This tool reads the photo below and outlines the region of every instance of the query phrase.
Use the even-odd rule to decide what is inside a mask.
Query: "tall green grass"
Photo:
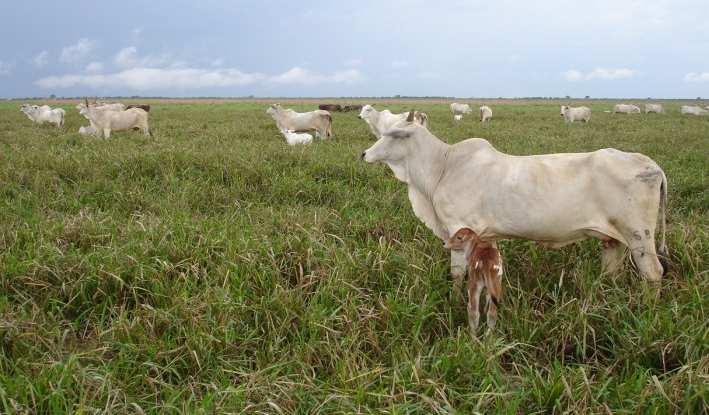
[[[82,137],[75,132],[84,121],[69,104],[65,129],[31,125],[14,103],[0,103],[0,411],[14,413],[103,412],[386,413],[699,413],[707,411],[709,250],[708,209],[709,119],[683,116],[671,105],[667,115],[615,116],[601,112],[612,104],[594,101],[591,123],[564,125],[557,105],[508,103],[493,106],[494,118],[489,127],[469,118],[455,125],[445,105],[414,104],[430,115],[432,132],[450,143],[470,137],[485,137],[500,150],[515,154],[586,151],[609,147],[645,153],[661,164],[669,179],[669,244],[672,266],[657,297],[628,265],[621,275],[600,277],[600,247],[592,240],[553,252],[526,241],[507,241],[501,244],[506,263],[505,290],[497,331],[476,340],[468,335],[464,304],[450,301],[449,253],[412,213],[404,188],[384,165],[366,165],[357,157],[374,139],[356,113],[334,114],[334,140],[289,148],[259,103],[243,103],[153,105],[150,117],[154,140],[132,132],[114,134],[109,141]],[[398,111],[411,108],[411,103],[377,104]],[[298,104],[296,110],[313,109],[312,104]]]

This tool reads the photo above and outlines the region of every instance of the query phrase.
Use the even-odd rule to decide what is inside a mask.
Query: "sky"
[[[709,0],[645,0],[449,1],[401,0],[371,1],[179,0],[64,1],[36,0],[32,2],[0,1],[0,97],[56,96],[259,96],[263,97],[394,96],[518,97],[533,96],[694,98],[709,97]]]

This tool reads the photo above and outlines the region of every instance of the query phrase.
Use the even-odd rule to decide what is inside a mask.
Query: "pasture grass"
[[[620,275],[600,277],[600,247],[592,240],[552,252],[524,240],[501,243],[506,265],[502,306],[496,332],[474,339],[468,334],[464,304],[451,300],[448,253],[412,212],[404,188],[384,165],[367,165],[357,156],[375,140],[355,113],[334,114],[334,140],[289,148],[260,103],[153,104],[150,119],[154,140],[133,132],[116,133],[109,141],[83,137],[76,132],[85,122],[68,103],[65,129],[33,125],[18,110],[19,103],[0,103],[0,411],[8,413],[108,412],[301,413],[706,413],[708,392],[709,222],[709,118],[681,116],[677,105],[668,105],[668,115],[613,116],[602,112],[612,104],[594,100],[591,123],[564,125],[556,104],[510,102],[493,106],[494,118],[488,127],[469,117],[455,125],[446,105],[419,102],[376,104],[397,111],[415,107],[430,114],[432,132],[451,144],[469,137],[486,137],[497,149],[514,154],[589,151],[606,147],[642,152],[658,162],[669,178],[668,238],[672,267],[657,296],[628,265]],[[312,109],[313,103],[299,103],[294,109]]]

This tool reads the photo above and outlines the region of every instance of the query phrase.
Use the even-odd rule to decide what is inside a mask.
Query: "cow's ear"
[[[407,138],[411,136],[412,132],[407,129],[396,128],[389,130],[385,135],[389,136],[395,139],[403,139]]]

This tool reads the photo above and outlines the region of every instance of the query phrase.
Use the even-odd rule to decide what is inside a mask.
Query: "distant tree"
[[[587,95],[586,94],[585,99],[590,99],[590,97],[591,96]]]
[[[571,98],[568,94],[567,96],[566,94],[565,99],[570,99]]]
[[[52,94],[48,97],[51,99],[55,99],[56,98],[55,94]]]

